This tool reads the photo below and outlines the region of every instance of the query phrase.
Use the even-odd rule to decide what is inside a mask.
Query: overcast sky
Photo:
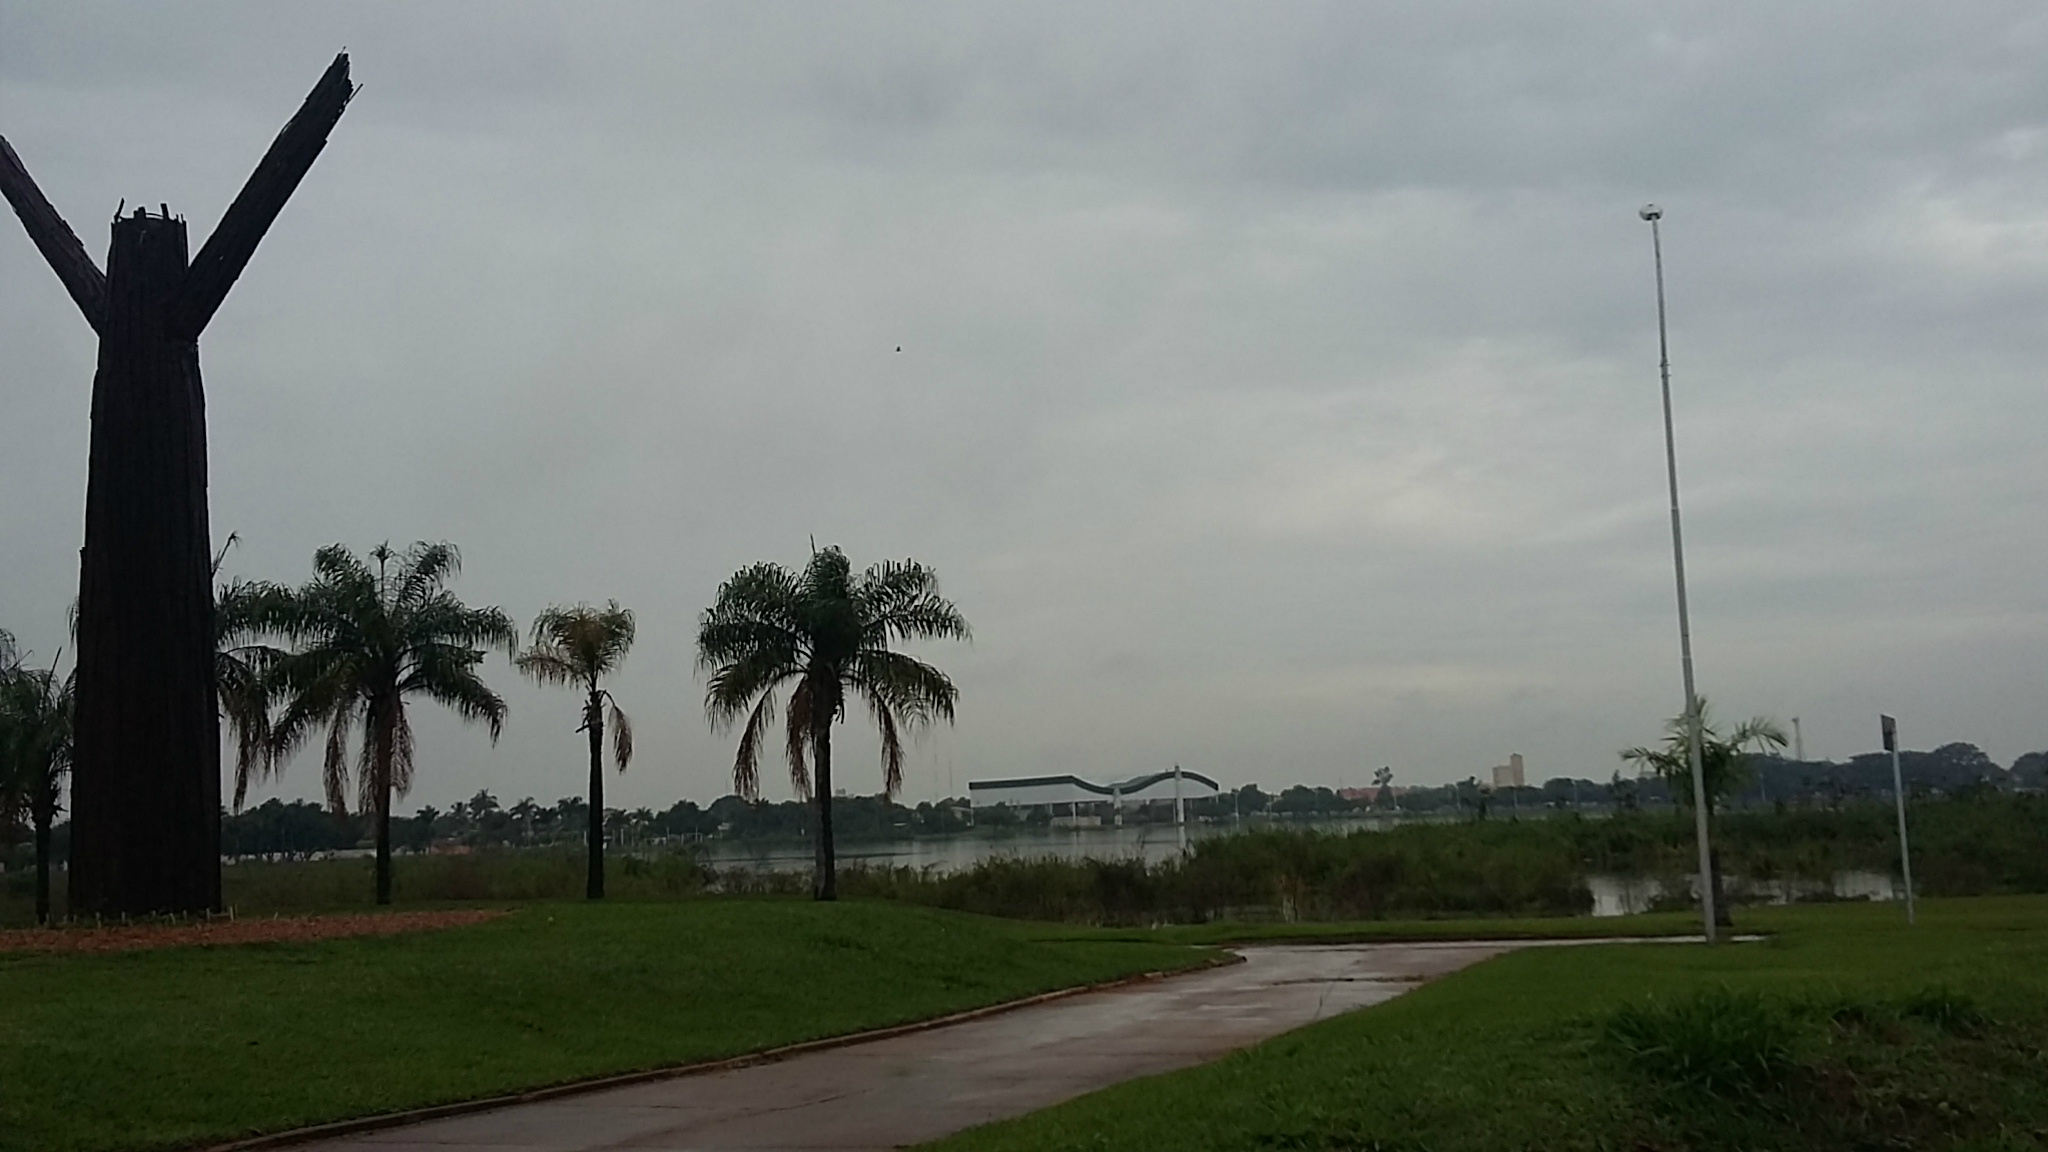
[[[464,550],[458,594],[528,620],[547,603],[616,598],[638,612],[641,639],[615,689],[639,728],[639,757],[608,798],[653,807],[728,791],[733,736],[706,727],[693,626],[723,577],[756,559],[802,564],[811,541],[930,564],[975,628],[975,641],[928,651],[961,685],[960,721],[919,741],[907,778],[912,799],[964,792],[968,778],[1070,771],[1102,779],[1179,764],[1236,783],[1439,783],[1524,753],[1532,776],[1607,776],[1682,705],[1663,472],[1650,237],[1635,209],[1664,204],[1678,432],[1700,686],[1725,712],[1802,718],[1811,757],[1872,749],[1880,709],[1898,714],[1909,747],[1972,740],[2001,762],[2046,745],[2048,393],[2048,10],[2037,3],[1344,4],[115,5],[0,1],[0,130],[98,257],[117,202],[163,204],[190,219],[195,249],[336,50],[347,47],[362,91],[203,339],[215,534],[240,533],[230,573],[300,582],[321,544],[450,539]],[[76,590],[95,339],[15,221],[0,217],[0,623],[47,658]],[[487,670],[513,707],[499,746],[420,704],[419,802],[582,793],[576,701],[517,681],[497,656]],[[852,720],[839,775],[858,792],[879,787],[873,737]],[[255,798],[317,794],[311,754]]]

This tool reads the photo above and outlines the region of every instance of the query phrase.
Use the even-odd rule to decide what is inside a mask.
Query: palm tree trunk
[[[814,791],[817,829],[814,898],[820,901],[836,901],[836,875],[832,817],[833,794],[831,771],[830,717],[829,711],[821,722],[814,719],[812,739],[814,762]]]
[[[390,722],[380,717],[375,727],[374,783],[375,799],[375,901],[380,907],[392,903],[391,815],[393,733]]]
[[[589,743],[591,814],[587,839],[588,848],[587,900],[601,900],[605,895],[604,854],[605,841],[602,760],[603,720],[600,696],[593,687],[586,709],[586,727]]]
[[[50,896],[50,868],[52,829],[54,813],[50,805],[37,804],[34,813],[34,829],[36,864],[35,899],[37,924],[47,924],[51,915]]]

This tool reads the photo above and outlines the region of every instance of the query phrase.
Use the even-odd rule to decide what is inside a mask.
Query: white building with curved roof
[[[1068,774],[969,782],[969,795],[973,808],[1111,804],[1139,804],[1176,799],[1193,800],[1217,796],[1221,789],[1216,781],[1199,773],[1178,769],[1149,773],[1106,784],[1096,783]]]

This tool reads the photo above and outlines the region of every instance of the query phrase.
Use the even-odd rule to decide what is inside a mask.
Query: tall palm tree
[[[705,708],[714,726],[726,726],[744,716],[733,774],[735,792],[750,800],[758,795],[758,759],[781,687],[788,685],[785,734],[789,773],[797,794],[812,801],[815,832],[814,898],[836,899],[832,809],[831,724],[843,718],[849,691],[867,705],[880,731],[884,794],[892,798],[902,786],[903,735],[935,720],[953,720],[957,689],[938,668],[891,649],[892,642],[971,637],[970,629],[954,605],[939,595],[935,573],[914,561],[882,563],[854,577],[844,552],[833,547],[815,552],[801,574],[765,561],[741,570],[719,587],[714,605],[701,615],[698,648],[699,667],[710,672]]]
[[[582,722],[577,730],[587,732],[589,753],[589,800],[594,818],[589,822],[586,898],[601,899],[605,895],[602,750],[608,717],[613,739],[613,759],[622,773],[633,755],[633,734],[630,722],[601,680],[617,670],[636,639],[633,614],[613,600],[600,610],[583,603],[572,608],[552,607],[541,614],[532,627],[532,646],[514,659],[518,669],[542,684],[568,684],[581,688],[585,695]]]
[[[406,711],[407,698],[418,694],[450,707],[465,721],[486,723],[494,744],[501,732],[507,705],[476,673],[489,647],[514,654],[519,636],[511,620],[498,608],[472,609],[443,586],[460,572],[460,556],[453,544],[420,542],[397,554],[386,543],[370,551],[374,571],[342,545],[330,545],[315,553],[313,579],[295,591],[262,602],[254,624],[293,642],[296,649],[279,657],[268,675],[283,706],[271,729],[270,752],[281,764],[323,725],[326,729],[323,783],[330,808],[346,812],[350,773],[348,747],[352,728],[361,727],[361,741],[355,769],[359,808],[374,810],[377,904],[391,900],[391,803],[410,790],[414,767],[414,742]]]
[[[72,760],[75,674],[59,677],[55,664],[46,669],[22,667],[14,653],[11,638],[6,636],[0,660],[0,724],[0,788],[16,807],[26,809],[33,824],[36,865],[35,902],[38,923],[46,923],[50,916],[50,877],[52,829],[61,805],[63,782]]]

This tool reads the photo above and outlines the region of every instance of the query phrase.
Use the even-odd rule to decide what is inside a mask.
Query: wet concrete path
[[[1134,1078],[1196,1065],[1323,1018],[1390,999],[1420,983],[1516,947],[1506,942],[1252,947],[1241,950],[1247,962],[1135,986],[1082,994],[950,1026],[796,1056],[773,1063],[654,1081],[302,1145],[318,1152],[579,1152],[597,1150],[869,1152],[932,1140],[970,1126],[1022,1114]]]

